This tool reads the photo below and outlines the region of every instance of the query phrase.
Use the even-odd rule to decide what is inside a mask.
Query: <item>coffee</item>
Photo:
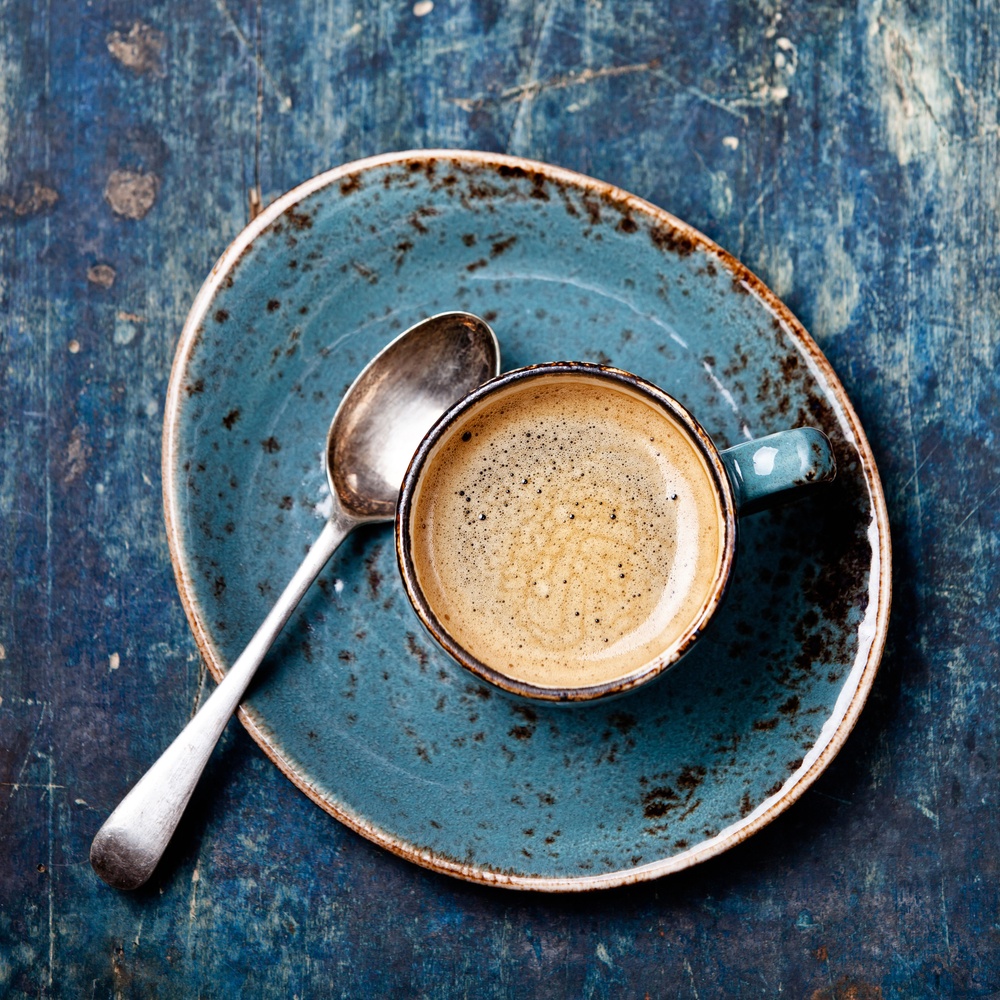
[[[582,687],[621,679],[664,654],[689,628],[711,597],[720,565],[724,517],[708,465],[681,423],[631,389],[583,374],[572,378],[539,378],[514,385],[479,402],[460,417],[431,451],[413,499],[410,538],[414,570],[427,602],[445,631],[477,660],[512,678],[541,687]]]

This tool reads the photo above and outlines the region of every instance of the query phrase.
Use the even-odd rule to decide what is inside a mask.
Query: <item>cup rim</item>
[[[405,474],[396,511],[395,536],[397,559],[407,596],[426,630],[457,662],[479,678],[515,696],[532,700],[574,704],[604,699],[630,691],[664,674],[688,652],[722,603],[730,583],[736,552],[737,521],[735,493],[715,444],[693,415],[679,402],[657,386],[639,376],[617,368],[585,362],[563,361],[536,364],[508,371],[482,384],[447,410],[425,435],[413,456]],[[517,383],[555,376],[591,377],[636,392],[663,410],[686,430],[690,441],[705,459],[722,513],[721,557],[709,594],[682,634],[663,653],[622,677],[596,684],[573,687],[542,686],[513,678],[478,660],[455,640],[434,613],[418,581],[412,556],[410,528],[413,499],[425,465],[434,448],[455,421],[477,404]]]

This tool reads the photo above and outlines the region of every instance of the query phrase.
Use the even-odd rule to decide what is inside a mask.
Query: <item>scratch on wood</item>
[[[472,112],[490,103],[501,103],[533,97],[544,91],[562,89],[574,86],[587,84],[598,80],[654,70],[661,66],[658,58],[648,62],[623,66],[616,66],[593,69],[588,68],[580,71],[539,81],[534,81],[506,89],[496,96],[461,97],[447,98],[448,102],[456,105],[465,111]]]
[[[900,488],[900,492],[905,491],[916,478],[919,473],[930,460],[934,454],[940,447],[943,442],[939,441],[923,460],[914,470],[914,471],[908,479]]]
[[[660,58],[655,58],[646,62],[626,65],[583,70],[515,86],[506,89],[497,94],[482,94],[472,97],[454,97],[445,99],[470,114],[490,104],[502,104],[510,101],[531,98],[544,91],[562,89],[591,83],[603,79],[641,73],[648,73],[697,99],[723,111],[745,124],[749,122],[748,115],[724,100],[711,96],[695,86],[683,84],[663,68]],[[762,102],[745,98],[734,98],[735,103],[748,106],[757,106]]]
[[[694,996],[695,1000],[700,1000],[700,998],[696,987],[692,968],[689,961],[685,957],[683,964],[686,972],[687,972],[691,985],[692,992]]]
[[[199,856],[192,874],[187,933],[187,943],[189,953],[191,946],[191,932],[196,917],[197,905],[197,895],[200,876],[201,857]]]
[[[25,789],[36,789],[46,791],[51,794],[54,789],[65,789],[66,785],[56,784],[45,784],[21,783],[17,784],[9,782],[0,782],[0,787],[10,787],[16,790]],[[86,804],[83,800],[76,800],[78,804],[81,803]]]
[[[273,77],[264,64],[261,52],[255,52],[254,56],[258,70],[262,73],[277,96],[280,113],[286,113],[292,109],[292,99],[282,91]],[[223,0],[216,0],[216,5],[220,12],[232,29],[241,43],[251,53],[254,49],[249,41],[234,19]]]
[[[958,527],[961,527],[978,511],[1000,490],[1000,484],[998,484],[988,495],[967,514],[959,524]]]
[[[979,114],[979,107],[974,95],[965,86],[959,76],[946,65],[942,65],[942,69],[952,82],[963,101],[968,101],[971,106],[973,116],[978,118]]]
[[[909,80],[913,90],[917,95],[936,124],[940,124],[935,112],[923,90],[917,81],[915,73],[916,66],[913,54],[909,45],[901,34],[891,28],[887,28],[887,37],[889,41],[901,50],[906,57],[909,69],[908,74]],[[904,100],[908,100],[903,93],[904,89],[895,66],[893,70],[897,80],[897,85]]]
[[[748,115],[722,100],[707,94],[698,88],[689,85],[687,86],[681,84],[668,74],[660,74],[668,79],[683,90],[693,96],[734,116],[745,124],[748,124],[749,120]]]
[[[47,879],[48,893],[48,921],[49,943],[48,986],[51,991],[53,983],[55,954],[54,908],[54,882],[52,874],[54,832],[54,796],[50,790],[48,801],[47,844],[47,867],[49,874]],[[50,744],[48,751],[48,771],[49,785],[54,787],[54,776],[55,772],[54,763],[53,748]]]
[[[44,716],[45,710],[45,706],[43,703],[39,714],[39,718],[34,731],[26,749],[25,756],[17,777],[13,783],[11,783],[12,794],[18,791],[20,786],[20,781],[28,762],[36,738],[37,738]]]
[[[752,204],[743,215],[739,223],[741,230],[745,223],[762,204],[775,188],[780,175],[784,168],[785,164],[785,152],[782,150],[772,171],[771,176],[768,182],[761,190],[759,194]]]
[[[260,154],[262,137],[263,115],[263,53],[262,35],[263,29],[262,20],[262,0],[257,0],[256,11],[256,56],[257,76],[256,121],[254,153],[254,185],[250,199],[250,215],[251,221],[259,214],[263,207],[260,177]]]
[[[853,802],[845,799],[830,795],[826,793],[819,791],[814,788],[810,788],[809,792],[829,799],[845,805],[852,806]]]
[[[916,809],[934,823],[935,828],[939,828],[939,816],[920,800],[924,798],[922,794],[914,804]]]
[[[942,917],[944,939],[946,948],[950,950],[950,938],[948,914],[944,882],[944,875],[942,874],[940,886],[940,894]]]
[[[519,106],[507,140],[506,151],[511,152],[515,142],[521,147],[530,146],[530,109],[534,94],[529,90],[519,96]],[[550,30],[553,11],[558,0],[547,0],[540,29],[537,36],[528,71],[528,81],[537,80],[541,53],[545,45]]]

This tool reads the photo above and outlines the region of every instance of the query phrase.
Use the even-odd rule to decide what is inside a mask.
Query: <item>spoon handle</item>
[[[341,542],[358,522],[337,510],[307,553],[305,559],[245,649],[195,716],[126,796],[102,826],[92,842],[90,858],[94,870],[107,884],[120,889],[136,889],[149,878],[169,842],[211,753],[261,661],[307,590]]]

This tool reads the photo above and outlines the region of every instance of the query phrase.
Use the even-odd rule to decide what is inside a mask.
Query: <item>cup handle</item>
[[[721,457],[729,476],[735,494],[738,514],[743,516],[792,501],[819,484],[831,482],[836,476],[836,462],[831,443],[825,434],[815,428],[803,427],[780,432],[740,444],[721,452]]]

